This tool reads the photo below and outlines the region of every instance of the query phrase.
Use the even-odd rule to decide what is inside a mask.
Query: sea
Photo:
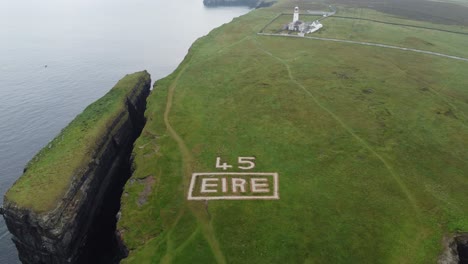
[[[202,0],[0,0],[0,204],[7,189],[20,177],[27,162],[79,113],[88,105],[108,92],[118,80],[128,73],[145,70],[151,74],[153,82],[171,73],[183,59],[192,43],[198,38],[206,34],[211,30],[249,11],[248,7],[205,7]],[[0,216],[0,263],[9,264],[19,263],[17,252],[2,218]]]

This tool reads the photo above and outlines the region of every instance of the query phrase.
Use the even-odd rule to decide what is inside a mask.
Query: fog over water
[[[182,60],[191,44],[199,37],[206,34],[212,29],[250,11],[245,7],[204,8],[202,0],[66,0],[0,0],[0,203],[5,192],[21,174],[25,165],[39,149],[46,145],[54,136],[88,105],[103,95],[125,74],[146,69],[152,76],[152,82],[172,72]],[[0,263],[19,263],[17,253],[2,218],[0,218]]]

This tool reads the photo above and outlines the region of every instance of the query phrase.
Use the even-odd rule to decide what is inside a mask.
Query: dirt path
[[[191,176],[194,159],[184,140],[180,137],[172,126],[169,118],[178,81],[188,67],[189,63],[186,63],[177,75],[169,88],[164,116],[164,122],[169,134],[177,143],[181,153],[183,161],[183,189],[186,190]],[[185,201],[186,206],[189,207],[192,213],[196,218],[200,226],[200,228],[205,238],[210,246],[216,261],[221,264],[226,264],[225,258],[221,250],[219,243],[216,238],[209,216],[207,216],[204,209],[203,202],[189,202]],[[163,259],[163,262],[170,263],[172,259],[172,254],[177,248],[172,242],[171,235],[184,212],[185,208],[181,208],[179,211],[175,222],[167,237],[168,251]],[[184,200],[185,198],[185,192],[184,195]]]
[[[392,177],[398,185],[409,201],[417,214],[420,215],[420,209],[416,200],[410,191],[401,179],[399,175],[396,174],[392,166],[379,154],[363,139],[360,137],[347,125],[334,113],[322,104],[308,89],[295,79],[290,68],[289,64],[284,60],[274,55],[270,52],[266,50],[255,40],[258,48],[264,52],[284,65],[287,70],[289,79],[308,95],[318,106],[326,112],[337,122],[350,134],[362,145],[369,151],[377,158],[381,161]]]
[[[294,35],[287,35],[267,33],[257,33],[258,35],[269,36],[289,37],[296,38],[301,38],[319,40],[324,41],[344,43],[355,44],[359,45],[379,47],[384,48],[395,49],[404,51],[408,51],[426,54],[436,56],[457,60],[464,61],[468,62],[468,58],[466,58],[450,55],[429,51],[410,48],[401,47],[384,44],[376,43],[365,42],[346,40],[327,38],[316,37],[308,36],[303,37]]]
[[[270,52],[261,47],[260,43],[255,39],[258,48],[264,52],[284,65],[287,70],[289,79],[308,95],[318,106],[326,112],[334,119],[365,148],[372,153],[375,157],[381,161],[390,174],[392,178],[396,183],[399,187],[408,200],[415,214],[414,214],[416,221],[421,222],[423,221],[421,210],[416,199],[400,177],[394,170],[390,163],[388,162],[369,145],[364,139],[360,137],[347,125],[335,114],[321,103],[307,88],[294,78],[291,69],[289,65],[286,61],[281,58],[274,55]],[[424,228],[419,233],[415,234],[415,238],[412,243],[407,245],[407,246],[415,249],[420,246],[422,242],[426,236]]]
[[[248,35],[239,40],[233,43],[221,48],[217,51],[217,53],[221,53],[227,49],[228,49],[237,45],[241,43],[250,38],[252,37]]]

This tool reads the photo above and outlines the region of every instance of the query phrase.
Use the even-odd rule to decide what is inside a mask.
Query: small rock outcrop
[[[439,258],[437,264],[463,264],[468,263],[468,233],[457,233],[457,234],[444,238],[443,245],[444,243],[444,250],[442,254]]]
[[[92,136],[93,141],[89,143],[91,151],[86,153],[76,153],[77,159],[83,160],[78,167],[68,172],[71,176],[69,184],[65,186],[63,193],[50,210],[35,210],[33,206],[26,206],[26,202],[15,198],[18,192],[24,191],[24,195],[30,195],[29,199],[38,199],[35,188],[47,188],[47,186],[28,186],[15,189],[15,185],[25,185],[20,179],[9,190],[15,194],[5,194],[3,210],[5,221],[19,252],[20,260],[24,263],[73,263],[82,262],[82,256],[88,254],[89,241],[100,228],[95,226],[108,206],[109,196],[121,192],[122,187],[126,180],[129,161],[133,144],[145,123],[144,113],[146,106],[146,99],[150,92],[150,75],[145,71],[125,76],[113,89],[120,89],[116,92],[108,94],[95,103],[103,105],[117,101],[118,103],[109,114],[100,116],[101,108],[92,115],[93,119],[103,118],[106,122],[105,129]],[[21,177],[42,177],[40,169],[34,168],[34,174]],[[47,160],[48,152],[36,159]],[[67,131],[65,130],[57,137],[63,139]],[[59,153],[66,152],[66,149],[60,149]],[[87,116],[87,108],[82,115]],[[119,261],[115,259],[107,262]]]

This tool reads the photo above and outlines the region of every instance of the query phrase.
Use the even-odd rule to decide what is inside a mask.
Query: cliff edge
[[[366,27],[355,28],[343,18],[328,17],[323,21],[325,29],[312,34],[321,40],[278,33],[293,16],[277,14],[290,12],[299,3],[288,0],[269,8],[256,9],[214,30],[194,43],[184,60],[172,74],[156,82],[148,101],[147,122],[134,147],[134,172],[125,187],[118,228],[129,251],[123,263],[436,263],[444,249],[443,239],[468,231],[468,160],[459,158],[468,156],[468,108],[463,108],[468,72],[466,62],[411,51],[333,41],[329,39],[349,40],[352,31],[352,42],[363,41],[399,46],[405,38],[405,48],[416,49],[428,43],[425,48],[446,52],[445,47],[466,43],[464,34],[458,40],[445,38],[449,32],[434,31],[432,36],[414,28],[365,21]],[[339,4],[340,15],[352,17],[361,13],[381,21],[400,23],[402,19],[365,8],[357,9]],[[468,260],[468,243],[464,238],[447,241],[451,260]],[[268,175],[261,193],[253,187],[258,175]],[[320,5],[300,3],[300,10],[314,10]],[[262,29],[275,37],[257,34]],[[345,24],[350,30],[342,30]]]
[[[145,71],[124,76],[105,96],[89,106],[79,115],[53,140],[45,147],[29,162],[24,173],[6,193],[4,201],[4,218],[18,250],[22,263],[75,263],[86,250],[87,238],[92,237],[91,230],[96,229],[95,223],[104,209],[103,202],[110,193],[121,190],[126,176],[122,171],[129,167],[129,158],[134,141],[144,125],[144,113],[146,106],[146,99],[150,91],[150,75]]]

